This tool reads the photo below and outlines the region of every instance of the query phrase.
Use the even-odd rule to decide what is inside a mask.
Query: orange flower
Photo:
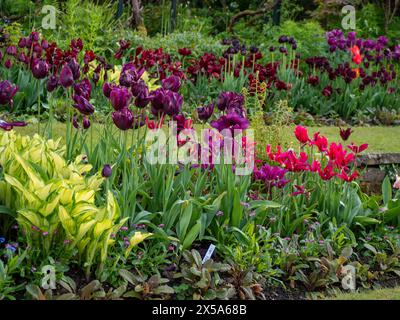
[[[357,79],[360,75],[360,69],[359,68],[355,68],[351,70],[353,71],[356,73],[356,77]]]
[[[352,61],[358,65],[360,65],[362,61],[362,56],[361,56],[359,47],[356,45],[354,45],[350,50],[352,54]]]

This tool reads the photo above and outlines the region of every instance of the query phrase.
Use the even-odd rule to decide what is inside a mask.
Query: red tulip
[[[305,144],[311,141],[308,135],[308,130],[304,127],[299,125],[295,127],[294,133],[297,139],[300,143]]]

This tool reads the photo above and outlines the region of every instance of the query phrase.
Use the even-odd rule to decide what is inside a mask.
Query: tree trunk
[[[232,33],[233,32],[233,28],[237,21],[244,17],[249,16],[254,16],[263,14],[275,8],[280,4],[282,0],[271,0],[269,1],[264,3],[259,9],[255,10],[245,10],[238,13],[232,17],[230,22],[228,26],[228,32]]]
[[[382,0],[381,5],[382,3],[382,8],[384,12],[384,28],[385,34],[388,34],[389,28],[389,26],[399,8],[400,4],[400,0]]]
[[[141,6],[141,1],[139,0],[131,0],[132,9],[132,13],[131,26],[139,31],[139,33],[144,34],[142,35],[147,35],[147,31],[145,25],[144,26],[144,21],[141,14],[143,9]]]
[[[173,32],[175,30],[177,21],[177,4],[178,0],[172,0],[171,3],[171,32]]]

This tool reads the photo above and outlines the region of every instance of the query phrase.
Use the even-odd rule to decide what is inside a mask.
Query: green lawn
[[[368,290],[358,293],[346,293],[340,294],[333,298],[329,298],[329,300],[385,300],[400,300],[400,287],[396,287],[398,288],[383,289],[373,290]]]
[[[351,136],[348,142],[353,142],[357,144],[365,143],[369,144],[368,152],[400,152],[400,127],[383,127],[374,126],[370,127],[353,127],[354,132]],[[327,137],[329,141],[341,141],[339,135],[339,127],[309,127],[310,133],[318,131]],[[57,123],[54,126],[54,138],[60,137],[65,137],[65,124]],[[15,130],[23,134],[33,135],[37,130],[37,125],[33,124],[23,128],[16,128]],[[287,130],[293,133],[293,127],[288,127]],[[94,128],[98,128],[102,125],[96,124]]]

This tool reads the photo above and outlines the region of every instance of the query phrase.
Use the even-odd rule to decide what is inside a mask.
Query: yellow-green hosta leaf
[[[6,181],[16,189],[22,193],[22,194],[29,203],[35,203],[39,204],[40,203],[37,197],[23,186],[18,180],[13,177],[6,174],[4,175]]]
[[[87,203],[82,202],[75,205],[71,212],[71,215],[74,219],[78,217],[79,216],[84,215],[88,213],[95,215],[99,209],[95,206],[93,204]]]
[[[46,217],[53,213],[56,209],[57,206],[59,205],[60,195],[56,195],[53,200],[52,199],[49,203],[45,203],[43,207],[39,210],[42,215]]]
[[[23,209],[22,209],[18,211],[18,214],[24,218],[29,221],[29,223],[36,227],[41,229],[45,229],[45,224],[44,226],[43,220],[40,216],[40,215],[36,213],[29,210]]]
[[[75,201],[76,203],[83,202],[94,203],[94,199],[95,191],[93,190],[86,190],[79,192],[75,194]]]
[[[147,238],[153,235],[152,233],[147,233],[135,232],[134,236],[130,239],[130,244],[128,248],[126,249],[125,254],[126,259],[129,255],[132,249]]]
[[[93,220],[85,223],[82,223],[79,227],[78,231],[75,237],[74,236],[74,241],[72,245],[75,246],[85,237],[88,232],[93,226],[96,222],[97,221]]]
[[[53,183],[48,183],[43,187],[38,189],[35,193],[38,198],[43,201],[47,199],[53,186]]]
[[[72,203],[73,199],[73,195],[74,193],[72,189],[66,188],[64,188],[64,187],[60,189],[60,203],[63,205],[67,205],[71,203]]]
[[[36,174],[32,167],[21,157],[17,154],[15,154],[15,157],[16,159],[21,165],[27,174],[29,178],[31,183],[34,185],[36,190],[39,189],[43,188],[45,185],[45,184]]]
[[[60,219],[60,221],[63,227],[67,232],[70,235],[75,235],[76,229],[75,223],[69,214],[63,206],[59,206],[59,210],[58,215]]]
[[[98,238],[105,232],[109,229],[113,227],[113,224],[111,220],[107,219],[106,219],[102,221],[98,221],[95,226],[93,232],[93,236],[94,238]]]
[[[120,214],[120,209],[118,204],[116,201],[114,196],[110,190],[108,190],[107,197],[107,208],[108,218],[112,219],[114,220],[118,218]]]

